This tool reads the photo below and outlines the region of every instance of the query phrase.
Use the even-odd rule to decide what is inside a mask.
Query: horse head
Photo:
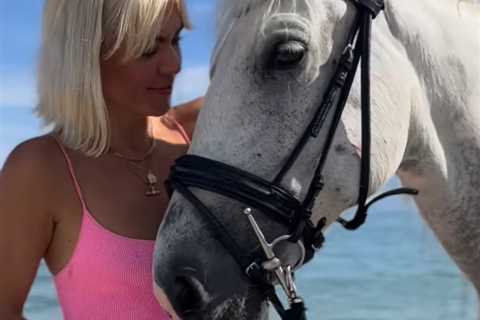
[[[373,1],[329,0],[320,1],[302,0],[224,1],[219,15],[218,38],[211,66],[211,84],[198,120],[188,159],[181,160],[175,173],[187,179],[181,183],[171,181],[172,189],[186,191],[173,193],[166,217],[160,228],[156,244],[154,269],[155,283],[170,300],[176,312],[185,319],[264,319],[267,313],[266,302],[271,296],[270,287],[253,281],[245,266],[257,267],[267,260],[269,248],[282,265],[283,281],[271,274],[259,276],[267,283],[283,282],[288,291],[290,271],[287,267],[298,268],[312,255],[302,242],[304,234],[293,235],[292,224],[299,224],[299,217],[287,215],[308,197],[313,199],[299,215],[311,214],[308,219],[318,232],[335,222],[344,210],[358,204],[362,151],[360,73],[355,77],[341,118],[335,115],[335,107],[323,113],[319,111],[332,87],[332,79],[339,79],[338,70],[355,51],[355,26],[359,24],[360,11],[371,11],[358,3],[377,4]],[[372,133],[368,142],[371,146],[367,194],[374,193],[392,176],[400,165],[407,143],[410,115],[409,89],[404,82],[408,68],[399,69],[397,49],[384,43],[392,37],[386,30],[377,33],[374,27],[372,46],[371,89],[371,116]],[[311,196],[312,184],[321,184],[322,190]],[[374,24],[387,25],[381,13]],[[314,175],[321,162],[321,176],[314,182]],[[297,152],[296,147],[305,135],[309,136]],[[335,106],[340,97],[334,94],[331,105]],[[313,237],[321,247],[321,237],[318,233]],[[212,217],[206,217],[199,207],[206,209]],[[267,248],[262,247],[261,237],[266,239]],[[330,150],[327,157],[325,147],[328,143]],[[312,118],[318,121],[312,130]],[[274,247],[267,247],[276,239]],[[346,48],[353,50],[346,55]],[[245,175],[254,177],[244,180]]]

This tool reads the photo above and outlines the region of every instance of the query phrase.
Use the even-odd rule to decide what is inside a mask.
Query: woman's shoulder
[[[204,97],[200,97],[198,98],[183,104],[177,106],[173,108],[169,111],[169,115],[172,117],[182,125],[190,137],[192,136],[199,113],[204,103]]]
[[[38,137],[22,142],[11,152],[0,171],[0,218],[4,223],[3,229],[1,228],[2,237],[16,239],[8,228],[28,234],[29,241],[35,241],[37,245],[42,247],[35,253],[45,250],[48,240],[51,236],[51,222],[56,220],[57,214],[56,202],[58,190],[54,185],[58,176],[58,167],[55,171],[56,164],[53,146],[46,137]]]
[[[1,174],[4,179],[10,178],[14,181],[10,183],[25,183],[26,180],[33,187],[38,185],[47,184],[53,177],[53,173],[58,169],[59,159],[59,151],[55,141],[51,135],[44,135],[38,137],[32,138],[22,142],[13,149],[7,158],[1,170]]]
[[[47,135],[38,136],[24,141],[18,144],[11,152],[7,158],[5,165],[24,165],[27,163],[32,166],[39,165],[47,165],[44,161],[54,159],[55,152],[54,151],[58,149],[55,140],[51,134],[45,134]]]

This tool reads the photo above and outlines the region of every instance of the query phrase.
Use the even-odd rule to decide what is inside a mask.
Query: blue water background
[[[366,225],[356,232],[348,232],[337,226],[332,227],[327,234],[326,245],[314,260],[297,274],[299,291],[306,299],[309,310],[309,319],[332,320],[476,320],[475,315],[477,309],[475,292],[437,242],[429,229],[425,226],[411,201],[406,198],[396,198],[384,201],[372,208]],[[21,141],[41,133],[40,124],[27,108],[0,107],[0,165],[15,145]],[[26,304],[25,313],[28,319],[39,320],[62,319],[51,277],[43,263],[42,263]],[[388,184],[390,188],[398,183],[394,180]]]

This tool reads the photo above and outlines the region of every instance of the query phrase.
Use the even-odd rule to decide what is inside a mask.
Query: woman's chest
[[[163,219],[168,203],[168,195],[164,186],[170,170],[170,161],[157,164],[133,163],[124,159],[117,159],[116,164],[106,168],[92,168],[83,174],[83,184],[85,203],[92,216],[100,225],[113,232],[129,238],[153,240],[160,224]]]

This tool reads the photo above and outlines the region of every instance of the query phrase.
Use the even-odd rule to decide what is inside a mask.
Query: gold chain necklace
[[[139,178],[147,185],[147,189],[144,196],[156,196],[162,193],[157,185],[158,183],[158,179],[152,169],[151,162],[151,156],[156,146],[156,140],[152,137],[152,144],[145,154],[138,158],[127,157],[122,154],[118,152],[113,151],[112,154],[117,157],[126,160],[130,170],[133,174]],[[131,169],[130,167],[134,167],[142,170],[147,172],[146,176],[140,174],[136,171]],[[148,160],[147,167],[138,164],[146,160]]]

